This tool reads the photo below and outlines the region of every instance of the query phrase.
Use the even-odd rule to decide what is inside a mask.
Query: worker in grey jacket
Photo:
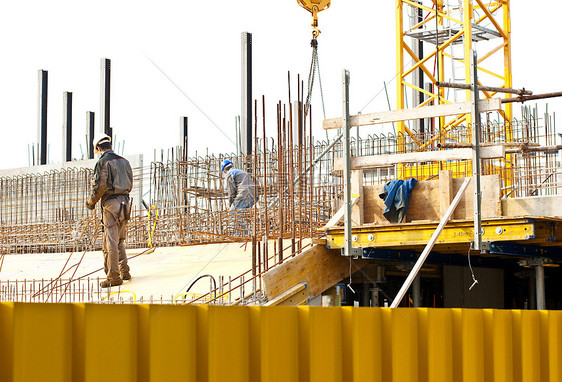
[[[222,163],[221,169],[226,175],[227,189],[229,200],[230,210],[237,210],[251,208],[255,203],[255,185],[250,175],[245,171],[235,168],[233,163],[229,160],[224,160]]]
[[[93,210],[97,202],[101,200],[103,235],[102,250],[104,257],[104,267],[107,278],[99,284],[103,288],[120,285],[126,280],[131,280],[124,243],[126,236],[126,228],[130,213],[130,201],[129,194],[132,188],[133,176],[131,166],[127,160],[113,152],[110,137],[104,134],[99,134],[94,139],[93,143],[96,153],[101,155],[95,167],[92,182],[92,192],[86,203],[87,207]]]

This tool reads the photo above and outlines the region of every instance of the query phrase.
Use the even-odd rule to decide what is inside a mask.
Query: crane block
[[[297,0],[298,4],[305,9],[312,13],[312,21],[311,25],[313,28],[313,37],[317,37],[320,33],[320,30],[317,29],[318,24],[318,20],[317,16],[318,12],[322,11],[330,7],[331,0]]]
[[[312,13],[314,8],[317,7],[316,12],[319,12],[326,9],[330,7],[331,0],[297,0],[297,1],[301,6],[307,10]]]

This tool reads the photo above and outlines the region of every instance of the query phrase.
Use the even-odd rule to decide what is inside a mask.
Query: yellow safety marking
[[[198,302],[205,302],[210,301],[211,298],[206,294],[189,292],[187,293],[181,293],[174,297],[174,300],[177,300],[181,298],[185,299],[186,297],[191,299],[192,300],[198,299]],[[228,300],[229,294],[227,293],[222,296],[217,298],[217,300],[223,299],[221,300],[225,301]],[[204,298],[200,298],[205,295],[206,295]]]
[[[151,248],[152,246],[152,240],[155,230],[156,224],[158,217],[158,209],[153,204],[148,211],[148,219],[147,217],[148,227],[149,236],[148,243],[148,247]],[[150,218],[152,209],[154,209],[155,213],[155,217],[152,229],[150,227]]]

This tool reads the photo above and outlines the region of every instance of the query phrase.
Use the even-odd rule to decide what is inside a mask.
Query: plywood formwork
[[[340,252],[336,250],[329,250],[325,246],[317,245],[299,255],[294,257],[288,261],[283,263],[272,269],[263,276],[264,288],[266,295],[269,300],[275,299],[283,293],[300,284],[306,284],[306,288],[308,292],[308,296],[312,299],[343,279],[349,277],[350,273],[359,270],[366,265],[366,261],[354,261],[350,259],[341,256]]]
[[[440,201],[446,197],[444,187],[439,180],[417,182],[409,201],[408,211],[404,222],[427,221],[438,221],[442,214]],[[500,187],[500,181],[497,175],[482,176],[482,214],[484,218],[501,216]],[[385,201],[378,196],[382,191],[383,186],[365,186],[363,192],[365,196],[364,207],[365,224],[390,224],[383,214]],[[451,219],[470,219],[473,215],[473,190],[466,190],[463,195]],[[465,178],[452,178],[452,191],[446,192],[447,195],[455,195]]]

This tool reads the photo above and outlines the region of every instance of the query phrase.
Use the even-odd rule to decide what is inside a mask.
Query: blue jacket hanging
[[[380,198],[384,200],[385,208],[383,215],[388,221],[396,223],[401,223],[405,216],[407,210],[409,198],[414,187],[417,182],[416,178],[412,178],[407,181],[398,180],[391,181],[386,183],[382,191],[379,195]]]

